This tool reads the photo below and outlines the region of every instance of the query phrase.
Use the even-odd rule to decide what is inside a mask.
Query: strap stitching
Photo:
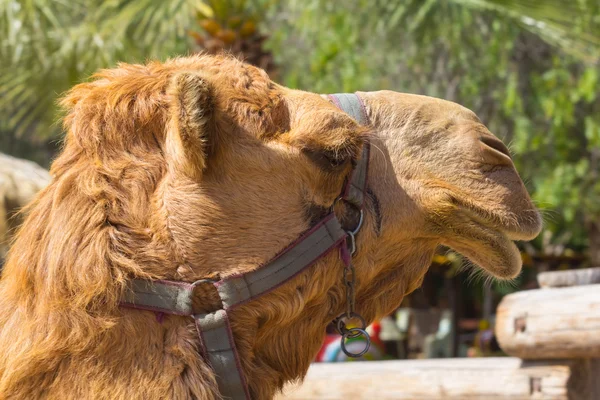
[[[250,282],[250,285],[253,285],[273,275],[286,268],[293,263],[299,258],[303,256],[311,250],[312,250],[312,246],[316,246],[329,236],[329,232],[325,229],[318,237],[313,245],[301,253],[296,257],[278,269],[259,279]],[[271,263],[266,265],[272,265]]]
[[[325,239],[329,238],[333,239],[325,229],[325,233],[320,237],[316,243],[300,254],[297,257],[278,269],[259,279],[248,284],[246,278],[246,274],[242,276],[246,284],[246,286],[240,290],[237,285],[233,285],[236,294],[241,294],[243,289],[248,292],[249,296],[241,300],[236,301],[227,306],[228,309],[238,305],[256,297],[259,294],[267,292],[274,288],[268,288],[257,293],[252,293],[252,286],[272,276],[289,267],[289,265],[296,261],[296,260],[312,250],[312,246],[316,246],[322,243]],[[290,276],[285,278],[279,285],[290,279],[305,268],[311,265],[315,260],[319,258],[333,247],[335,240],[331,246],[326,249],[306,264],[301,267]],[[232,281],[233,280],[226,280],[222,286]]]

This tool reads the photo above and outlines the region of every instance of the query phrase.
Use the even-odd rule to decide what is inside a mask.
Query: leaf
[[[584,127],[585,136],[588,142],[587,146],[589,150],[596,148],[596,149],[600,148],[600,124],[596,123],[592,116],[587,116],[584,120],[585,129]]]

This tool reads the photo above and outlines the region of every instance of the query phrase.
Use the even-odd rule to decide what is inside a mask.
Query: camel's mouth
[[[525,241],[534,239],[538,235],[542,228],[542,220],[540,214],[533,205],[529,208],[518,212],[500,212],[493,210],[487,210],[476,205],[470,202],[464,202],[459,199],[454,198],[454,203],[458,205],[464,213],[474,221],[488,228],[504,235],[509,239],[513,241]]]
[[[453,235],[442,244],[454,249],[468,258],[473,262],[499,279],[512,279],[520,273],[522,262],[519,250],[513,242],[519,240],[528,240],[534,238],[542,227],[538,212],[534,209],[534,217],[530,217],[529,213],[524,213],[519,217],[513,214],[505,215],[484,209],[472,204],[466,204],[455,199],[454,204],[458,206],[455,222],[453,226]]]
[[[457,251],[498,279],[513,279],[520,273],[522,265],[522,260],[519,250],[509,236],[501,230],[489,226],[469,217],[468,215],[461,213],[465,217],[460,225],[454,227],[454,234],[442,242],[442,244]]]

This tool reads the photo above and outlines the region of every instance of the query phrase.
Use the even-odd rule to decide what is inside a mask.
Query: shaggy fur
[[[27,209],[27,217],[10,252],[0,287],[0,398],[97,399],[218,399],[214,374],[198,351],[198,340],[191,319],[167,315],[160,324],[152,312],[119,308],[119,299],[129,279],[136,277],[191,281],[249,271],[267,261],[309,227],[315,213],[332,206],[368,134],[373,145],[369,175],[370,191],[365,222],[358,238],[358,252],[355,261],[358,284],[357,309],[369,321],[394,309],[406,294],[418,287],[437,245],[444,243],[458,249],[496,276],[510,279],[521,269],[511,239],[530,239],[541,229],[538,216],[505,150],[469,111],[449,102],[388,92],[361,93],[371,120],[371,134],[317,94],[290,90],[272,83],[263,71],[226,57],[198,56],[145,65],[125,65],[98,73],[91,82],[78,85],[62,101],[68,112],[65,119],[66,137],[63,151],[51,167],[52,182]],[[280,288],[237,309],[232,316],[232,328],[253,398],[269,399],[288,381],[303,378],[323,339],[326,325],[345,308],[341,263],[336,254],[331,254]],[[198,299],[198,308],[208,310],[219,305],[209,288],[203,288]]]

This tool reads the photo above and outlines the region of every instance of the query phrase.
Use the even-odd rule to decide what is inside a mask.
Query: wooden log
[[[22,221],[15,213],[26,204],[34,197],[36,193],[48,184],[50,180],[50,176],[48,172],[33,162],[16,158],[11,156],[0,153],[0,264],[7,251],[10,240],[10,235]]]
[[[600,284],[561,288],[551,288],[518,292],[504,297],[497,309],[496,322],[496,335],[501,348],[509,355],[526,359],[592,358],[600,358]]]
[[[454,359],[406,360],[317,364],[311,366],[303,384],[290,385],[275,399],[300,399],[304,400],[317,399],[331,400],[342,399],[407,399],[448,400],[501,399],[592,400],[600,398],[594,396],[594,385],[597,380],[593,375],[591,363],[585,360],[571,360],[544,362],[525,362],[516,358],[459,358]]]
[[[577,286],[595,284],[600,284],[600,268],[588,268],[585,269],[545,272],[538,274],[538,282],[541,288],[558,287],[562,287]]]

